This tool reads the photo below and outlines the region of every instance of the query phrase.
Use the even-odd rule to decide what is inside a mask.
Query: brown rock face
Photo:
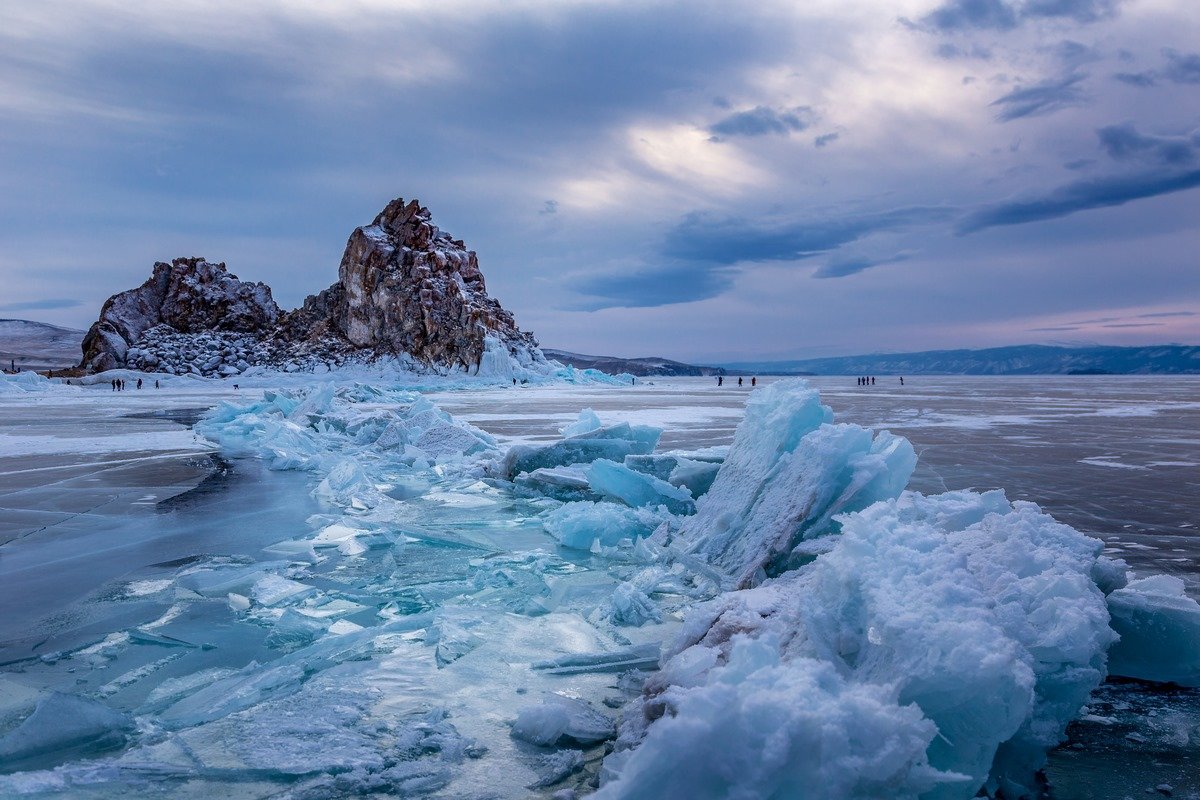
[[[488,296],[475,253],[432,224],[430,213],[415,200],[406,204],[402,198],[393,201],[369,225],[353,231],[339,267],[339,282],[324,294],[340,296],[328,297],[331,325],[354,346],[392,354],[407,353],[426,363],[470,368],[479,364],[484,351],[484,337],[491,333],[511,348],[537,349],[536,340],[518,329],[512,315]],[[315,297],[304,305],[321,304]]]
[[[93,372],[127,366],[211,375],[256,365],[297,367],[310,362],[404,354],[433,367],[473,369],[483,362],[488,337],[496,339],[520,367],[547,366],[534,338],[518,329],[512,315],[488,295],[475,253],[431,223],[430,212],[418,203],[395,199],[371,223],[352,232],[340,265],[338,283],[306,299],[301,308],[282,314],[265,284],[241,282],[224,267],[197,257],[156,264],[151,278],[142,286],[110,297],[83,342],[83,366]],[[250,334],[258,344],[252,346],[234,334]]]

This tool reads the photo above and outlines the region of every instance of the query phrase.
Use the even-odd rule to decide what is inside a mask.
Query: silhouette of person
[[[738,379],[738,385],[740,388],[743,384],[743,379],[744,378],[740,377]]]
[[[902,375],[900,378],[900,383],[902,387],[904,384],[904,379]]]
[[[717,376],[717,383],[718,387],[722,386],[723,384],[723,376]]]
[[[160,388],[160,384],[158,379],[156,379],[155,382],[155,388],[158,389]]]
[[[751,385],[752,387],[756,386],[756,377],[752,377],[751,381]]]
[[[144,381],[140,378],[137,379],[136,387],[138,390],[142,389],[143,382]]]

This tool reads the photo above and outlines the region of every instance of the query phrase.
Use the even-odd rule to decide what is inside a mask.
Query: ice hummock
[[[894,690],[877,720],[878,731],[863,736],[887,737],[915,707],[940,735],[927,741],[916,764],[962,779],[938,779],[910,796],[971,798],[982,785],[1016,797],[1034,790],[1034,774],[1104,675],[1105,651],[1115,638],[1109,626],[1104,596],[1091,577],[1100,559],[1101,543],[1058,523],[1028,503],[1009,504],[1000,493],[958,492],[936,498],[910,494],[840,517],[841,531],[832,549],[807,566],[787,572],[752,589],[724,594],[691,613],[663,671],[648,683],[649,719],[669,710],[670,726],[650,722],[642,747],[660,748],[674,725],[710,726],[712,739],[698,745],[708,750],[751,736],[752,730],[713,724],[707,717],[687,720],[688,709],[712,709],[723,692],[729,670],[746,669],[733,657],[740,641],[753,640],[763,666],[756,680],[785,686],[831,668],[849,685]],[[606,796],[639,798],[644,779],[618,780]],[[671,683],[679,662],[708,666],[684,669],[686,686]],[[844,755],[831,751],[805,780],[821,780],[823,763]],[[884,785],[898,797],[912,791],[892,777]],[[793,742],[781,734],[781,747],[799,746],[809,733],[798,731]],[[772,781],[787,781],[791,766],[781,765]],[[870,797],[876,786],[848,796]],[[742,701],[752,707],[759,699],[747,696]]]
[[[817,392],[802,384],[785,380],[753,392],[729,453],[708,490],[697,505],[697,514],[686,522],[679,536],[687,550],[721,571],[727,588],[745,587],[759,579],[767,569],[787,559],[799,542],[837,530],[836,514],[863,509],[877,501],[895,498],[905,486],[916,464],[916,454],[908,441],[885,432],[877,434],[855,425],[834,425],[832,411],[821,403]]]
[[[841,797],[972,797],[978,790],[1013,797],[1030,792],[1035,772],[1104,675],[1121,609],[1131,608],[1128,644],[1143,640],[1178,663],[1140,659],[1185,676],[1187,631],[1192,609],[1173,583],[1125,581],[1125,568],[1102,557],[1099,543],[998,492],[954,492],[933,497],[901,492],[912,469],[912,448],[901,438],[838,424],[802,382],[757,391],[732,448],[725,454],[655,453],[659,430],[582,415],[556,453],[584,459],[517,473],[516,485],[498,477],[509,449],[409,391],[358,385],[271,391],[260,401],[220,407],[198,427],[225,450],[305,473],[321,510],[254,559],[206,556],[152,575],[162,616],[32,664],[70,686],[85,676],[100,675],[78,718],[111,722],[76,752],[71,725],[47,725],[64,736],[15,773],[0,775],[0,794],[104,794],[148,785],[150,792],[252,785],[279,796],[527,796],[529,790],[586,794],[601,769],[599,797],[754,796],[819,791]],[[602,465],[579,441],[619,442],[631,452]],[[682,480],[681,467],[714,479],[706,494]],[[37,703],[23,699],[20,715],[0,718],[6,738]],[[698,509],[664,503],[687,493]],[[614,735],[617,749],[597,766]]]
[[[833,423],[831,413],[803,383],[782,382],[755,393],[712,488],[660,556],[733,588],[688,611],[682,631],[640,697],[626,709],[616,752],[606,759],[600,798],[784,796],[812,786],[835,787],[832,797],[971,798],[980,790],[1013,798],[1037,794],[1036,774],[1107,673],[1108,650],[1118,638],[1109,622],[1109,608],[1172,609],[1176,616],[1136,627],[1159,633],[1154,654],[1187,669],[1190,654],[1180,647],[1190,617],[1179,586],[1159,584],[1122,589],[1124,566],[1102,556],[1102,543],[1052,519],[1031,503],[1010,503],[1002,492],[953,492],[933,497],[901,492],[916,462],[911,446],[900,438]],[[659,562],[627,581],[625,597],[649,598],[637,585],[664,570]],[[671,764],[698,764],[696,781],[682,778]],[[771,730],[770,757],[763,757],[762,730]],[[807,721],[803,713],[814,706],[823,712]]]

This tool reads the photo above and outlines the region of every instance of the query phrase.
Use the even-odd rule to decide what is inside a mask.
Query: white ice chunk
[[[560,433],[565,437],[569,437],[590,432],[600,429],[602,425],[601,421],[596,413],[591,408],[586,408],[580,411],[576,421],[560,428]]]
[[[345,459],[335,465],[328,474],[313,491],[314,497],[337,506],[352,506],[357,502],[369,507],[374,505],[378,492],[359,463],[351,459]]]
[[[541,468],[518,476],[514,482],[518,485],[536,494],[564,501],[595,499],[596,495],[592,492],[583,467],[576,466],[553,468]]]
[[[1176,683],[1182,686],[1200,687],[1200,604],[1186,595],[1183,581],[1172,576],[1156,575],[1131,581],[1127,586],[1108,595],[1108,608],[1112,618],[1112,627],[1122,638],[1109,652],[1109,672],[1113,675],[1151,681]]]
[[[256,581],[272,566],[266,562],[242,567],[226,567],[198,569],[182,576],[177,582],[180,586],[207,597],[223,597],[231,593],[247,594]]]
[[[938,730],[914,705],[898,705],[891,687],[857,683],[843,678],[832,664],[806,659],[784,663],[774,644],[741,640],[733,649],[728,664],[707,685],[673,689],[669,702],[675,712],[658,720],[638,749],[619,751],[605,761],[606,782],[594,796],[599,800],[722,800],[726,798],[760,798],[813,797],[872,800],[917,797],[942,781],[956,779],[930,768],[925,752]]]
[[[261,605],[272,606],[295,603],[307,597],[316,593],[315,587],[273,574],[268,574],[256,581],[251,592],[251,597]]]

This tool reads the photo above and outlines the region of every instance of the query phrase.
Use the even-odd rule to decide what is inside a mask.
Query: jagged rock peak
[[[487,336],[495,336],[516,356],[521,351],[537,350],[536,339],[518,329],[512,315],[488,296],[475,252],[434,225],[429,211],[415,199],[408,203],[401,197],[388,204],[369,226],[357,228],[351,235],[339,268],[339,284],[327,291],[328,296],[336,295],[330,312],[336,329],[355,346],[380,352],[407,353],[427,363],[471,368],[481,362]]]

